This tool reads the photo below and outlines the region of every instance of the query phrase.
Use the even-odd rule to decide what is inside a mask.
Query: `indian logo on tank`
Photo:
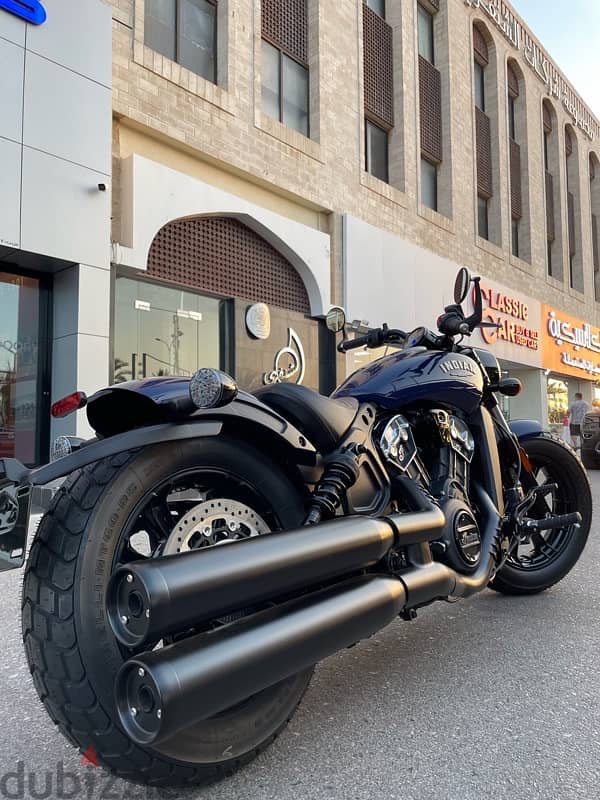
[[[441,370],[447,374],[455,376],[468,376],[476,374],[475,365],[470,360],[458,358],[454,358],[452,359],[444,359],[439,365]]]

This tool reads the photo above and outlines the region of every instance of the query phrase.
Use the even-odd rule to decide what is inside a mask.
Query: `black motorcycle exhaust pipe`
[[[292,531],[257,537],[224,545],[156,559],[134,562],[116,570],[110,581],[107,596],[107,613],[113,632],[119,641],[129,647],[138,647],[142,644],[254,605],[348,575],[376,564],[384,558],[393,546],[402,546],[435,539],[445,522],[443,512],[430,502],[423,510],[412,513],[394,514],[387,518],[348,517],[342,518]]]
[[[405,591],[402,582],[393,577],[374,575],[354,579],[292,601],[209,633],[199,634],[166,647],[136,656],[123,665],[116,679],[116,701],[121,723],[131,739],[142,745],[158,743],[323,659],[375,633],[393,620],[405,606]]]

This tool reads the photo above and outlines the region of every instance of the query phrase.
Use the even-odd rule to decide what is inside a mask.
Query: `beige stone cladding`
[[[555,86],[562,96],[550,98],[556,116],[559,147],[555,180],[563,281],[547,276],[542,103],[549,89],[543,48],[505,2],[488,0],[440,0],[435,26],[436,46],[442,74],[443,168],[440,172],[440,214],[419,205],[419,101],[417,59],[417,0],[387,0],[387,19],[393,30],[395,98],[395,124],[390,140],[390,185],[364,172],[364,121],[362,71],[362,0],[309,0],[310,139],[261,113],[260,0],[218,0],[217,84],[213,84],[144,46],[144,0],[113,0],[113,103],[114,119],[113,238],[120,240],[119,180],[121,159],[135,151],[217,183],[229,182],[233,192],[250,194],[256,201],[331,234],[332,299],[343,299],[342,215],[347,213],[494,279],[498,283],[562,308],[579,318],[600,324],[599,305],[595,302],[589,179],[590,152],[600,156],[597,120],[586,116],[596,136],[593,141],[578,123],[582,102],[559,82]],[[494,66],[494,90],[487,94],[495,139],[494,216],[489,225],[497,244],[478,238],[473,87],[473,22],[484,25]],[[524,212],[521,229],[527,242],[521,259],[511,255],[511,218],[506,65],[513,58],[522,77],[525,113],[520,127]],[[583,293],[569,287],[565,127],[568,123],[574,128],[576,169],[569,165],[569,191],[576,193],[578,261],[583,265]],[[402,264],[398,264],[398,279],[401,284]]]

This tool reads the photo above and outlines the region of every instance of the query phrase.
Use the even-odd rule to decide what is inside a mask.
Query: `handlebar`
[[[375,348],[380,347],[387,343],[398,342],[402,341],[407,336],[404,331],[397,329],[390,329],[384,324],[382,328],[371,329],[367,334],[358,336],[351,340],[346,339],[339,343],[337,348],[339,352],[344,353],[349,350],[364,347]]]

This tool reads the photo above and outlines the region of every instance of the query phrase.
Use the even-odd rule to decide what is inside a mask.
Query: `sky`
[[[600,0],[510,0],[513,6],[539,40],[545,49],[595,115],[600,120]]]

